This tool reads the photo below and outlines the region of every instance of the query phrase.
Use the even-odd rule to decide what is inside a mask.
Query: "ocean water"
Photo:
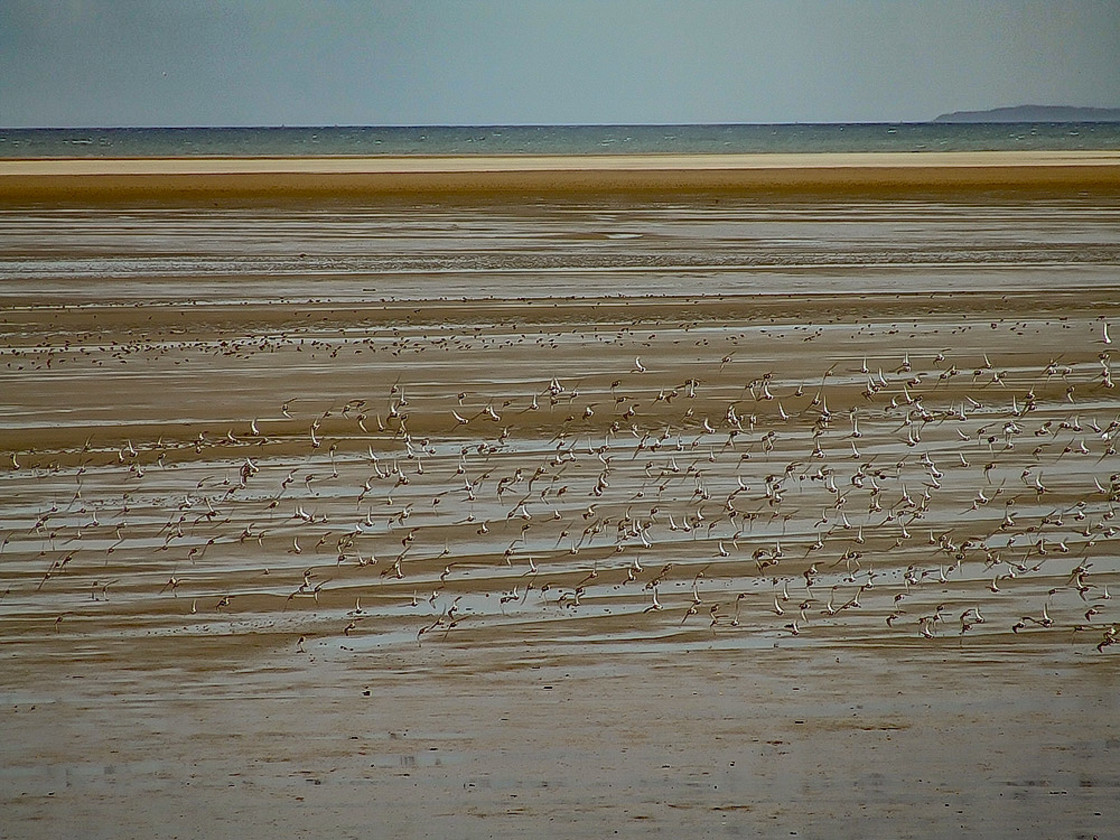
[[[313,127],[0,129],[0,158],[222,156],[306,156],[576,154],[687,154],[933,151],[1096,150],[1120,149],[1120,123],[1010,123],[960,124],[931,122],[886,124],[784,124],[532,126]]]

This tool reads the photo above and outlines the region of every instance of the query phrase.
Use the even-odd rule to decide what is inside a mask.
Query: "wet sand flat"
[[[60,161],[17,177],[79,179],[64,201],[57,183],[4,191],[14,163],[0,169],[0,657],[0,791],[6,836],[665,836],[687,830],[746,836],[1106,836],[1117,821],[1118,690],[1120,415],[1110,358],[1120,306],[1120,193],[1074,166],[1062,181],[999,179],[993,188],[928,177],[921,188],[762,191],[706,187],[686,173],[641,195],[598,175],[594,187],[545,192],[510,175],[479,192],[421,184],[339,195],[174,188],[153,182],[105,202]]]

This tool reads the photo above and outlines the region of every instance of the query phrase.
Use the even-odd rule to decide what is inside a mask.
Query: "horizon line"
[[[805,126],[876,126],[927,125],[939,123],[955,122],[944,118],[958,115],[1008,111],[1023,107],[1049,107],[1120,112],[1120,108],[1068,106],[1009,106],[991,109],[950,111],[929,119],[915,120],[886,120],[820,121],[812,120],[781,122],[722,121],[712,122],[572,122],[543,123],[539,122],[429,123],[408,124],[404,123],[306,123],[182,124],[60,125],[0,125],[0,131],[118,131],[141,130],[171,131],[182,130],[251,130],[274,129],[290,130],[387,129],[507,129],[566,128],[659,128]],[[1107,120],[994,120],[990,122],[961,120],[959,124],[978,124],[1113,123],[1120,122],[1119,117]]]

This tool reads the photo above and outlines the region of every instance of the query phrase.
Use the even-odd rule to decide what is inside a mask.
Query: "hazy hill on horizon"
[[[980,123],[989,122],[1120,122],[1120,108],[1111,108],[1045,105],[1023,105],[975,111],[956,111],[940,115],[933,120],[937,122]]]

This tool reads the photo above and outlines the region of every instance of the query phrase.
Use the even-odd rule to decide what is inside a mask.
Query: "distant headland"
[[[1018,122],[1120,122],[1120,108],[1024,105],[976,111],[957,111],[940,115],[933,122],[971,123]]]

